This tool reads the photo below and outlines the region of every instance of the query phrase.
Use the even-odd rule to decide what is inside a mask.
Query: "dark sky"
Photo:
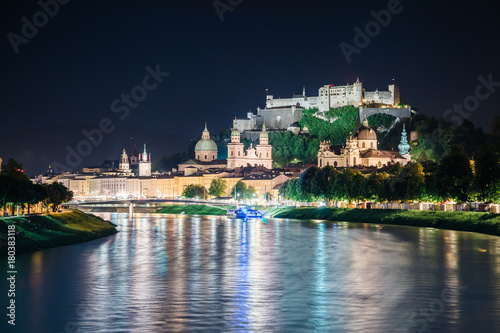
[[[107,116],[118,126],[135,126],[154,131],[179,134],[188,137],[199,135],[206,120],[213,132],[230,125],[235,116],[244,117],[248,111],[265,106],[265,88],[276,97],[288,97],[301,91],[304,84],[309,95],[317,95],[317,89],[324,84],[339,84],[352,83],[358,75],[367,90],[386,89],[393,79],[400,85],[402,101],[416,107],[424,114],[440,116],[449,108],[475,93],[479,75],[500,83],[500,20],[491,2],[401,0],[402,12],[391,16],[391,20],[348,64],[339,46],[342,41],[353,45],[356,25],[364,30],[366,24],[374,19],[369,12],[387,9],[389,1],[292,1],[220,0],[221,3],[241,3],[225,13],[222,22],[211,1],[93,1],[73,0],[59,8],[59,12],[15,53],[8,37],[9,32],[21,35],[23,16],[31,22],[41,6],[34,1],[3,0],[0,6],[2,42],[1,85],[2,134],[12,133],[12,141],[24,128],[39,127],[70,122],[96,124]],[[111,103],[142,83],[148,65],[154,69],[158,63],[161,70],[171,73],[122,121],[111,110]],[[468,118],[487,130],[493,113],[499,109],[500,91],[494,91]]]

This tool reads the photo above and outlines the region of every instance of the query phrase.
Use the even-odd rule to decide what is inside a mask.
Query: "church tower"
[[[236,118],[233,124],[233,128],[231,132],[231,142],[227,144],[228,151],[227,166],[230,170],[244,165],[244,144],[240,142],[240,133],[237,127]]]
[[[125,149],[123,149],[119,165],[119,169],[124,172],[127,173],[131,172],[130,171],[130,168],[128,156]]]
[[[411,160],[411,155],[409,151],[410,150],[410,146],[408,143],[407,138],[407,134],[405,128],[405,124],[403,124],[403,131],[402,131],[400,144],[398,146],[399,152],[400,150],[400,155],[401,155],[407,159],[407,160]]]
[[[265,121],[263,124],[262,131],[260,134],[259,143],[260,144],[256,146],[256,153],[259,159],[261,160],[259,164],[263,165],[264,167],[268,169],[272,169],[272,147],[269,143],[269,139],[268,134],[266,130]]]
[[[143,153],[140,157],[139,162],[139,176],[143,177],[141,176],[147,177],[151,176],[151,159],[150,155],[147,154],[146,148],[146,144],[144,144],[144,149]]]
[[[360,155],[358,144],[358,140],[354,137],[350,137],[350,138],[346,140],[345,155],[346,153],[346,166],[348,167],[352,167],[361,164]]]

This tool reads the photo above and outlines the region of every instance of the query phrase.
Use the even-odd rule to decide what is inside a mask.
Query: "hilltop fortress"
[[[351,105],[360,108],[360,121],[369,116],[378,113],[385,113],[401,118],[410,118],[410,107],[399,107],[400,101],[400,93],[399,86],[395,84],[388,85],[388,91],[366,91],[358,78],[353,84],[349,84],[338,86],[329,84],[319,88],[317,96],[307,96],[304,88],[301,95],[294,95],[290,98],[281,98],[275,99],[273,95],[266,95],[266,107],[263,109],[257,108],[257,114],[249,112],[246,119],[237,119],[235,124],[240,132],[249,131],[256,131],[261,129],[264,121],[269,130],[286,130],[293,124],[301,120],[304,109],[317,108],[319,114],[325,113],[331,109]]]

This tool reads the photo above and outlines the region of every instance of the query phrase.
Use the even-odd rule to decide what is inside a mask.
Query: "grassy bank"
[[[305,208],[293,208],[275,209],[267,214],[266,217],[298,219],[313,219],[337,221],[401,225],[437,228],[464,231],[468,231],[500,236],[500,215],[490,213],[470,212],[417,211],[411,210],[347,209],[303,207]]]
[[[75,210],[71,212],[47,215],[23,217],[0,218],[0,256],[6,256],[7,252],[7,241],[8,225],[15,225],[16,231],[16,254],[25,253],[65,245],[75,244],[92,240],[107,236],[117,232],[113,224],[96,216],[86,214],[80,211]]]
[[[173,214],[200,215],[226,215],[227,211],[223,209],[215,207],[203,205],[169,205],[157,211],[159,212],[156,213]]]

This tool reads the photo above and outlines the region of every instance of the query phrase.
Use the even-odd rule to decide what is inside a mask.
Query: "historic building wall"
[[[359,117],[360,121],[371,116],[371,115],[378,114],[388,114],[398,118],[404,119],[412,117],[411,116],[411,108],[408,106],[404,108],[359,108]]]
[[[292,124],[301,120],[303,115],[303,109],[293,106],[289,107],[270,109],[258,109],[258,116],[262,117],[262,118],[266,125],[266,127],[272,130],[275,129],[286,130],[290,124]]]

